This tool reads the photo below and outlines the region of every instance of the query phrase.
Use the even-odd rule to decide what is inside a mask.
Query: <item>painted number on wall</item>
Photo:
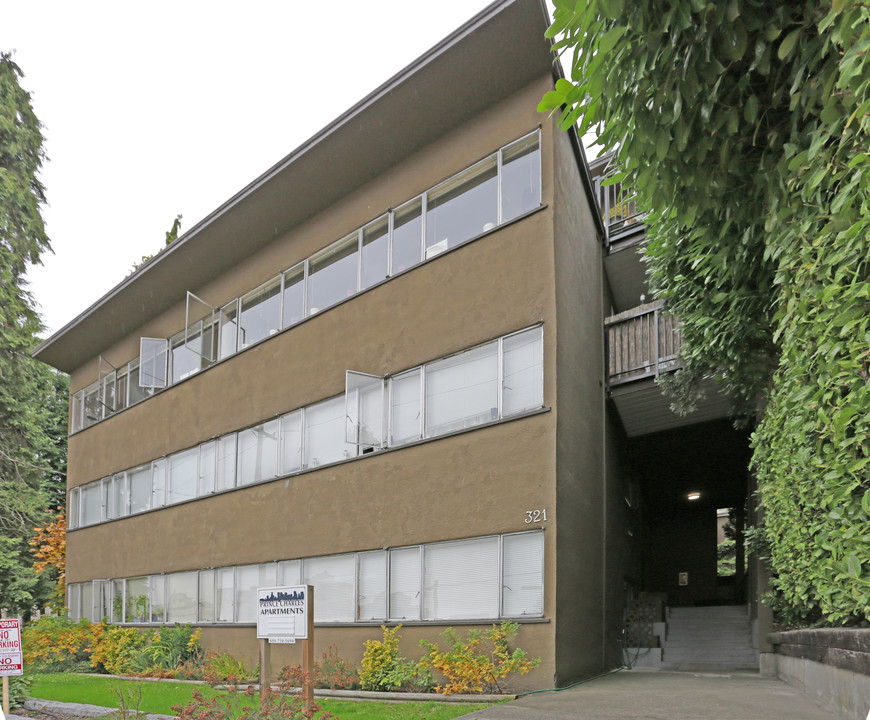
[[[524,522],[528,524],[545,522],[547,519],[547,513],[546,509],[537,509],[533,510],[529,510],[525,511],[525,517]]]

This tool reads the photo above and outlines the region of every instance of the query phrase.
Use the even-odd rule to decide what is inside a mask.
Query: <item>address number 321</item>
[[[525,517],[524,522],[527,524],[546,522],[547,518],[547,513],[546,509],[537,509],[533,510],[529,510],[525,511]]]

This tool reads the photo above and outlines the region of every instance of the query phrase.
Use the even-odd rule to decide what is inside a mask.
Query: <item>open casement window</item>
[[[378,376],[347,370],[346,375],[345,413],[346,419],[346,443],[367,448],[381,447],[384,442],[384,379]]]
[[[168,338],[157,338],[141,337],[140,342],[139,387],[155,389],[167,387],[169,344]]]

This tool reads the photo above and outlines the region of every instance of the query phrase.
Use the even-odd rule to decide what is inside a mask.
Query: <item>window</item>
[[[278,473],[278,437],[279,423],[277,419],[238,432],[238,485],[244,485],[276,477]]]
[[[308,297],[308,314],[314,314],[358,292],[358,234],[355,233],[339,241],[309,260]]]
[[[384,381],[382,377],[346,370],[345,414],[346,418],[346,440],[348,444],[364,447],[363,452],[382,446],[384,439],[383,429],[384,421]]]
[[[501,152],[502,171],[501,190],[502,213],[500,222],[506,222],[540,205],[541,201],[541,175],[538,133],[535,132],[504,148]]]
[[[83,422],[83,413],[84,391],[82,390],[75,393],[73,396],[71,406],[71,423],[70,421],[71,432],[76,432],[80,430],[84,427]]]
[[[166,575],[167,611],[167,622],[174,623],[191,623],[196,622],[198,572],[182,572]]]
[[[149,463],[128,471],[128,475],[130,480],[130,512],[135,513],[142,512],[151,508],[151,464]]]
[[[543,532],[530,532],[503,536],[502,617],[538,616],[543,614],[543,555],[544,549]]]
[[[118,518],[123,517],[129,514],[128,501],[128,493],[127,474],[123,472],[114,475],[111,479],[110,486],[109,501],[107,507],[107,518]]]
[[[125,597],[125,622],[145,623],[150,621],[150,599],[149,578],[145,576],[141,577],[130,578],[126,580]]]
[[[541,200],[540,132],[536,130],[398,207],[384,214],[254,290],[222,306],[215,321],[215,309],[188,291],[184,330],[168,340],[161,338],[141,338],[139,355],[124,368],[104,374],[101,367],[98,382],[73,396],[70,427],[73,433],[153,394],[155,390],[176,383],[210,365],[216,359],[222,359],[380,282],[540,206]],[[202,319],[192,320],[206,310]]]
[[[67,586],[67,605],[69,617],[73,620],[77,620],[81,619],[81,586],[78,584],[72,584]]]
[[[283,292],[282,327],[288,327],[301,321],[305,316],[305,261],[284,272],[283,278],[284,288]]]
[[[214,622],[215,598],[215,578],[216,570],[199,570],[198,605],[197,616],[199,622]]]
[[[215,483],[215,490],[217,491],[229,489],[235,487],[236,453],[236,433],[232,433],[222,436],[217,442],[217,461]]]
[[[99,383],[95,383],[85,388],[83,396],[84,420],[83,424],[86,428],[102,419],[102,406],[100,400],[100,388]]]
[[[215,621],[229,623],[233,622],[234,616],[233,604],[234,588],[234,568],[221,568],[216,571],[215,596]]]
[[[543,346],[542,327],[538,327],[505,337],[503,341],[503,414],[507,416],[539,407],[543,405]]]
[[[355,554],[348,554],[306,559],[303,564],[304,574],[303,582],[314,586],[315,594],[314,620],[320,622],[354,621]]]
[[[281,326],[281,280],[280,277],[271,280],[240,299],[239,332],[239,350],[243,349],[277,332]]]
[[[236,352],[237,345],[238,325],[237,319],[238,313],[238,300],[234,300],[221,308],[219,319],[219,358],[222,359],[231,355]]]
[[[198,470],[198,448],[194,448],[174,454],[169,457],[169,478],[167,504],[172,504],[195,498],[196,497]]]
[[[422,199],[418,197],[406,203],[393,212],[391,274],[399,273],[419,263],[422,258]]]
[[[390,444],[395,445],[417,440],[422,437],[422,427],[421,368],[416,368],[410,371],[394,376],[390,381],[390,415],[391,421]]]
[[[434,436],[498,419],[498,344],[493,342],[428,365],[425,371],[426,395],[426,436]]]
[[[388,215],[384,215],[362,228],[361,280],[360,289],[365,289],[389,277],[389,228]]]
[[[151,576],[149,583],[151,591],[151,621],[157,623],[163,623],[166,616],[166,606],[165,602],[166,588],[166,576],[162,575]]]
[[[211,441],[199,445],[199,468],[197,488],[197,495],[201,496],[213,493],[215,489],[216,455],[216,441]]]
[[[69,609],[89,618],[109,617],[115,622],[188,622],[253,623],[256,618],[256,590],[264,586],[310,584],[315,586],[315,619],[319,622],[351,622],[432,620],[437,621],[493,619],[500,617],[531,617],[543,615],[543,533],[539,530],[423,545],[263,563],[121,579],[101,580],[67,586]]]
[[[201,357],[190,349],[185,342],[186,331],[184,330],[170,338],[170,352],[171,372],[172,384],[176,383],[200,370]]]
[[[281,418],[281,474],[287,474],[299,471],[302,467],[302,411],[298,410],[287,414]]]
[[[81,584],[80,588],[81,598],[80,610],[81,612],[81,617],[90,621],[94,621],[93,592],[93,584],[89,582]]]
[[[236,623],[252,623],[257,621],[257,599],[256,595],[258,587],[269,587],[275,585],[276,577],[276,563],[264,563],[236,567],[235,605],[236,609]]]
[[[128,366],[126,365],[118,369],[116,379],[115,398],[115,407],[116,411],[122,410],[128,406]]]
[[[166,502],[166,466],[167,464],[165,459],[152,461],[152,480],[151,484],[152,492],[152,500],[151,504],[152,508],[158,508],[163,506]]]
[[[362,620],[382,620],[386,618],[386,551],[381,551],[360,553],[358,557],[358,586],[357,619]]]
[[[79,488],[74,488],[69,491],[69,511],[68,523],[70,530],[79,526],[79,500],[80,492]]]
[[[496,156],[493,155],[441,184],[427,193],[426,230],[426,255],[427,259],[495,227],[498,222],[498,189]]]
[[[167,378],[169,343],[167,339],[142,337],[140,341],[139,376],[139,386],[144,389],[163,388],[167,386]]]
[[[424,568],[423,613],[424,619],[446,620],[480,618],[496,618],[499,614],[499,550],[497,537],[487,537],[428,545],[424,547]]]
[[[81,525],[85,526],[101,522],[102,520],[102,510],[101,481],[97,481],[81,487]]]
[[[128,386],[129,406],[137,403],[153,395],[154,389],[150,387],[142,387],[140,380],[140,374],[139,359],[137,358],[129,363],[128,368],[129,368],[128,375],[129,379]]]
[[[355,455],[355,448],[346,444],[345,439],[345,398],[341,396],[307,407],[304,414],[304,430],[305,468],[311,468],[338,461]]]
[[[391,550],[389,555],[390,567],[390,573],[389,618],[393,620],[419,620],[421,607],[421,587],[422,569],[421,550],[419,546],[410,547]]]

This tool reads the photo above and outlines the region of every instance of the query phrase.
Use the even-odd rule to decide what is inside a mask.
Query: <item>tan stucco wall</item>
[[[435,259],[312,318],[70,438],[68,486],[74,487],[343,392],[346,368],[382,375],[399,371],[539,322],[544,321],[545,406],[556,407],[557,352],[553,202],[552,126],[543,126],[543,210]],[[556,412],[548,412],[492,426],[79,530],[68,533],[68,583],[355,551],[525,530],[525,510],[545,508],[545,618],[556,615]],[[193,292],[217,306],[247,291],[343,235],[538,126],[537,101],[550,82],[547,77],[413,157],[256,254],[234,271]],[[525,687],[551,686],[555,674],[554,622],[522,626],[519,642],[533,655],[545,658]],[[137,355],[139,335],[168,336],[182,328],[184,303],[177,305],[105,353],[117,365]],[[361,655],[363,640],[381,635],[377,627],[323,628],[316,651],[335,641],[344,656]],[[208,647],[247,653],[253,628],[204,628]],[[443,625],[404,628],[403,652],[412,657],[420,637],[436,638]],[[73,374],[73,388],[86,386],[96,375],[96,359]]]
[[[558,393],[556,404],[557,440],[557,543],[559,547],[556,590],[557,686],[601,672],[605,666],[606,626],[604,608],[604,536],[606,525],[604,439],[603,272],[602,249],[567,134],[559,131],[552,136],[554,146],[554,230],[558,349],[556,363]]]

